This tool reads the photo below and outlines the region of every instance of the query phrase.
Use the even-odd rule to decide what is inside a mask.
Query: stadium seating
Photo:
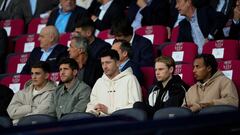
[[[13,52],[18,53],[28,53],[32,51],[35,47],[39,47],[40,45],[39,39],[38,41],[39,35],[37,34],[30,34],[28,35],[23,35],[19,37],[16,41],[15,47],[15,51]]]
[[[194,84],[195,82],[193,74],[193,68],[192,64],[177,64],[176,66],[175,64],[175,69],[174,74],[176,74],[180,76],[184,82],[190,86]]]
[[[108,30],[104,30],[100,32],[99,33],[97,36],[99,38],[107,42],[108,42],[111,46],[114,40],[114,36],[110,34],[110,29],[106,29]]]
[[[31,34],[39,34],[41,30],[41,29],[45,27],[48,20],[49,19],[43,18],[33,18],[30,22],[28,26],[28,32],[26,33]]]
[[[12,53],[14,54],[9,54],[7,57],[7,64],[6,73],[11,74],[19,73],[23,70],[22,69],[27,61],[30,55],[30,53]]]

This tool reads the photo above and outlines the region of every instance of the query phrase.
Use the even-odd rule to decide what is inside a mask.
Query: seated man
[[[55,25],[59,32],[60,33],[69,32],[73,32],[74,30],[78,19],[85,17],[87,17],[87,13],[85,9],[76,5],[76,0],[60,0],[60,7],[53,10],[50,15],[48,19],[47,25]]]
[[[237,0],[236,3],[236,7],[234,8],[233,15],[234,13],[232,24],[230,30],[230,38],[232,39],[236,39],[240,40],[240,0]]]
[[[45,62],[39,61],[39,62],[34,64],[31,69],[31,75],[32,79],[30,81],[26,82],[25,86],[23,90],[19,91],[13,96],[12,100],[9,105],[7,110],[9,115],[13,120],[13,124],[17,123],[19,119],[25,116],[35,114],[49,114],[50,112],[49,108],[50,108],[52,100],[52,95],[55,89],[56,85],[55,83],[49,80],[48,80],[50,69],[49,65]]]
[[[88,103],[86,112],[89,112],[94,114],[97,116],[104,116],[109,115],[114,111],[126,108],[132,108],[134,103],[138,101],[142,101],[141,87],[140,86],[136,78],[132,73],[131,69],[130,68],[120,73],[119,68],[119,57],[118,53],[114,50],[105,50],[101,55],[101,59],[102,67],[104,71],[104,73],[102,77],[98,79],[93,88],[92,91],[90,98],[90,102]]]
[[[87,39],[82,37],[79,34],[79,36],[72,37],[70,46],[68,49],[70,58],[72,58],[78,63],[79,69],[77,77],[82,81],[83,81],[91,87],[93,87],[93,86],[97,80],[99,78],[102,76],[103,72],[100,62],[97,62],[92,59],[89,55],[89,45]]]
[[[82,81],[81,81],[75,77],[77,77],[78,69],[79,69],[78,64],[74,59],[68,58],[66,58],[61,60],[59,65],[60,75],[61,80],[63,84],[62,84],[56,88],[56,90],[54,94],[54,99],[50,109],[53,113],[50,115],[57,116],[57,118],[60,118],[66,114],[76,112],[85,112],[87,104],[89,101],[90,94],[91,90],[91,88]]]
[[[146,110],[147,113],[150,118],[153,116],[156,111],[162,108],[174,106],[178,107],[182,105],[184,97],[185,97],[186,90],[190,87],[186,85],[186,83],[181,80],[180,76],[176,75],[174,75],[175,65],[173,58],[166,56],[162,56],[155,59],[155,73],[157,81],[149,90],[148,101],[144,104],[140,102],[135,103],[134,106],[136,108],[140,108]]]
[[[41,31],[39,36],[40,46],[41,47],[35,47],[32,51],[29,58],[26,63],[21,72],[23,74],[29,74],[31,65],[40,60],[41,61],[45,61],[49,63],[50,65],[50,72],[56,72],[58,71],[58,67],[57,65],[60,59],[68,56],[67,47],[62,45],[58,44],[59,36],[59,34],[57,30],[54,26],[45,26]]]
[[[238,107],[238,94],[235,86],[233,82],[225,76],[222,72],[217,69],[218,65],[216,60],[212,54],[201,54],[196,57],[193,64],[194,68],[193,70],[194,76],[198,82],[192,86],[190,88],[186,94],[186,99],[182,105],[190,109],[194,112],[196,112],[206,107],[216,105],[230,105]]]
[[[143,75],[141,71],[140,72],[140,67],[135,63],[131,60],[132,56],[132,50],[129,42],[128,42],[124,40],[115,40],[112,46],[112,49],[117,51],[119,55],[120,59],[119,61],[120,63],[119,70],[122,72],[129,68],[130,67],[132,68],[133,72],[133,73],[137,78],[140,84],[144,83],[143,82]]]

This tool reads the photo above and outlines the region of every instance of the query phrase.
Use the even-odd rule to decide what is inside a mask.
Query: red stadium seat
[[[223,61],[219,62],[218,67],[224,74],[234,82],[238,90],[239,98],[240,96],[240,67],[239,69],[240,65],[240,60],[230,60],[228,61]]]
[[[154,67],[140,67],[141,72],[143,73],[144,79],[143,86],[147,89],[149,89],[151,85],[152,86],[153,85],[155,78],[155,71]]]
[[[38,41],[39,35],[37,34],[31,34],[29,35],[24,35],[17,39],[16,42],[15,47],[15,51],[13,52],[18,53],[27,53],[32,51],[35,47],[39,47],[40,45],[39,39]]]
[[[107,42],[108,42],[111,46],[114,40],[114,36],[110,34],[110,29],[106,29],[108,30],[104,30],[100,32],[99,33],[97,36],[99,38]]]
[[[0,21],[0,27],[4,28],[6,30],[9,37],[15,37],[19,35],[23,34],[24,30],[24,21],[21,19],[14,19],[12,20],[6,20]]]
[[[195,56],[199,53],[197,52],[198,48],[197,45],[193,43],[189,42],[179,42],[181,43],[176,43],[170,44],[164,47],[163,47],[162,51],[162,55],[165,56],[170,56],[176,61],[174,62],[181,63],[193,63]]]
[[[49,78],[51,80],[57,83],[58,85],[61,79],[60,78],[59,72],[52,72],[54,73],[50,73]]]
[[[30,53],[22,53],[24,54],[20,53],[16,54],[15,53],[13,54],[9,54],[7,57],[7,63],[6,67],[7,65],[6,71],[7,69],[6,73],[11,74],[19,73],[21,72],[23,67],[28,59],[30,55]]]
[[[171,42],[177,42],[178,37],[179,33],[179,26],[178,26],[174,28],[173,27],[171,34]]]
[[[0,83],[12,89],[14,92],[15,94],[18,91],[23,89],[24,88],[24,84],[29,80],[31,79],[31,75],[23,75],[17,74],[19,75],[8,75],[1,79]]]
[[[240,58],[240,52],[239,41],[235,40],[218,40],[214,41],[210,41],[203,46],[203,53],[212,54],[214,55],[217,60],[235,60]]]
[[[28,32],[26,33],[31,34],[37,34],[35,33],[39,34],[42,28],[45,27],[48,20],[49,19],[43,18],[33,18],[30,22],[28,26]]]
[[[194,84],[195,82],[193,74],[193,68],[192,64],[178,64],[175,66],[175,70],[174,74],[179,75],[185,83],[189,85],[190,86]]]
[[[69,47],[71,38],[71,33],[64,33],[60,35],[59,43],[61,44]]]

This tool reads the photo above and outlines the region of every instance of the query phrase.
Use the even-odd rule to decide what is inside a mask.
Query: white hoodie
[[[92,91],[90,98],[90,102],[88,103],[86,112],[89,112],[94,114],[99,115],[94,109],[95,105],[99,103],[106,105],[108,109],[108,114],[100,113],[100,116],[109,115],[114,111],[126,108],[132,108],[134,103],[138,101],[142,101],[142,97],[141,88],[136,78],[133,74],[131,68],[129,68],[127,69],[116,76],[111,80],[104,73],[102,77],[98,79],[93,88]]]

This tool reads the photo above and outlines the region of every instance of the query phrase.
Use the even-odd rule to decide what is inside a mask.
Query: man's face
[[[85,38],[88,38],[89,37],[89,33],[88,32],[90,31],[86,30],[82,29],[84,28],[79,27],[77,29],[76,27],[74,33],[76,33]]]
[[[194,60],[193,67],[194,65],[193,72],[194,76],[197,81],[201,81],[205,82],[207,80],[211,77],[211,68],[206,66],[204,63],[204,62],[203,58],[198,58]]]
[[[53,36],[49,34],[49,32],[47,28],[43,28],[40,33],[39,36],[38,41],[39,39],[40,45],[40,47],[44,49],[46,49],[50,47],[52,43],[54,37]]]
[[[76,59],[80,54],[80,49],[76,47],[76,40],[72,39],[70,45],[68,49],[70,59],[71,58]]]
[[[101,62],[103,70],[107,77],[108,76],[110,78],[114,78],[119,72],[119,66],[118,62],[110,58],[112,57],[109,56],[105,56],[107,57],[101,57]]]
[[[61,81],[64,83],[68,83],[72,81],[76,75],[77,74],[77,70],[72,70],[69,65],[70,64],[61,64],[59,68]]]
[[[162,62],[156,62],[155,65],[155,74],[158,81],[165,81],[172,75],[173,71],[173,67],[168,68],[166,64]]]
[[[190,1],[192,0],[176,0],[176,4],[175,8],[180,12],[178,13],[184,16],[186,16],[189,10],[190,5]]]
[[[121,43],[119,42],[117,42],[113,44],[111,49],[116,50],[118,52],[120,60],[118,61],[122,62],[123,61],[125,56],[124,57],[124,52],[122,51],[120,47],[121,45]]]
[[[60,0],[60,3],[64,12],[68,12],[74,10],[74,9],[76,6],[76,0]]]
[[[44,72],[41,68],[31,68],[31,74],[32,82],[35,88],[36,87],[40,87],[40,88],[44,85],[45,85],[46,80],[47,81],[49,74]]]

